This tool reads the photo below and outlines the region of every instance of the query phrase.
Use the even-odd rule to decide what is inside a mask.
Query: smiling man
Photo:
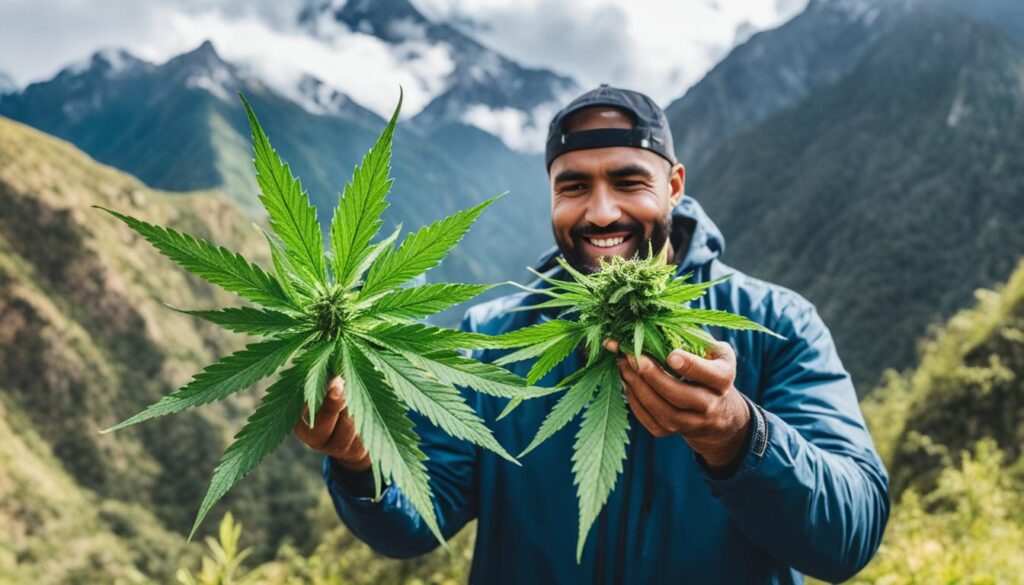
[[[864,424],[849,374],[843,368],[830,334],[811,303],[793,291],[748,276],[723,264],[724,237],[695,200],[684,194],[685,168],[676,161],[664,112],[643,94],[602,85],[569,103],[551,122],[545,155],[551,184],[551,223],[557,246],[543,257],[537,268],[555,278],[565,277],[554,260],[560,254],[580,271],[597,271],[602,257],[642,255],[667,245],[669,261],[701,283],[732,274],[698,301],[699,306],[742,314],[785,336],[784,341],[747,331],[709,329],[719,342],[704,359],[674,350],[667,371],[648,358],[618,361],[632,424],[625,468],[587,541],[581,564],[575,562],[577,507],[570,462],[577,420],[525,457],[520,468],[417,419],[442,531],[449,538],[475,518],[477,531],[471,583],[801,583],[805,574],[832,581],[845,580],[867,563],[879,545],[889,511],[887,477]],[[343,381],[336,378],[313,427],[296,426],[300,439],[324,454],[324,476],[339,516],[357,536],[383,555],[411,558],[439,545],[399,489],[391,485],[374,501],[369,459],[344,405]],[[466,392],[466,397],[511,453],[525,448],[558,396],[529,400],[502,421],[494,422],[507,400]],[[553,318],[551,310],[520,310],[543,300],[538,294],[518,293],[473,307],[463,321],[463,329],[497,335]],[[582,366],[581,356],[573,354],[541,381],[551,385]],[[503,352],[488,350],[475,353],[481,361],[495,361]],[[513,370],[524,376],[532,363],[520,361]],[[608,340],[606,349],[617,351],[617,340]]]

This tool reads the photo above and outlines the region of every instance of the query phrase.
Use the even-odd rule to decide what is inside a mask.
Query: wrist
[[[330,458],[339,466],[349,471],[356,472],[360,472],[368,470],[371,465],[371,463],[368,452],[364,451],[361,457],[353,461],[332,457]]]
[[[727,431],[712,445],[698,453],[708,468],[716,472],[728,472],[737,467],[748,449],[751,437],[753,414],[751,404],[740,395],[739,390],[732,390],[730,394],[730,421],[726,426]]]
[[[325,472],[337,485],[343,493],[356,498],[373,498],[376,493],[375,481],[372,471],[368,468],[361,471],[355,471],[343,466],[339,459],[329,456],[325,456]]]

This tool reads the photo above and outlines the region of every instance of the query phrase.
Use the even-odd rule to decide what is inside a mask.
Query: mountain
[[[71,142],[101,162],[134,174],[149,186],[174,191],[219,188],[254,216],[262,216],[252,169],[248,123],[235,93],[242,91],[252,103],[270,137],[319,208],[321,222],[326,223],[350,172],[376,139],[385,121],[314,78],[305,77],[297,90],[300,102],[282,95],[247,72],[222,59],[208,42],[159,66],[144,62],[124,53],[100,53],[45,82],[33,84],[0,102],[0,113]],[[488,142],[487,157],[476,157],[470,165],[456,154],[470,150],[470,144],[459,143],[452,136],[469,134],[443,126],[435,138],[399,125],[393,159],[394,195],[385,219],[413,229],[506,190],[512,192],[485,213],[467,239],[436,272],[448,280],[501,281],[520,276],[551,240],[547,216],[548,194],[541,157],[515,152],[496,140]],[[508,246],[510,240],[533,243],[527,246]],[[509,173],[504,169],[523,169],[522,173]]]
[[[0,114],[29,124],[43,131],[68,140],[101,162],[129,171],[151,186],[172,190],[206,189],[224,185],[237,192],[250,192],[255,183],[232,165],[244,166],[244,160],[234,161],[224,155],[223,143],[235,139],[220,111],[242,86],[237,69],[222,61],[208,42],[196,49],[158,66],[138,59],[123,50],[98,52],[90,58],[66,68],[51,80],[32,84],[16,95],[8,96],[0,106]],[[239,196],[239,203],[254,208],[253,198]]]
[[[681,97],[671,102],[666,108],[678,157],[689,169],[697,170],[707,161],[723,141],[754,126],[783,109],[794,106],[818,90],[836,82],[850,72],[879,38],[891,33],[892,28],[920,11],[939,10],[959,14],[975,22],[987,24],[1004,32],[1019,45],[1024,46],[1024,4],[1015,0],[981,0],[970,2],[959,0],[810,0],[805,10],[779,27],[753,34],[750,39],[738,46]],[[702,177],[694,176],[695,186]]]
[[[152,527],[140,540],[175,535],[181,547],[211,474],[224,448],[257,401],[259,392],[244,392],[229,402],[107,434],[98,433],[187,382],[193,373],[241,346],[245,338],[220,332],[210,325],[166,308],[162,303],[191,308],[211,308],[236,303],[236,299],[183,272],[120,222],[91,207],[98,204],[199,235],[265,263],[266,243],[245,214],[223,196],[209,192],[180,194],[152,190],[131,176],[99,164],[67,143],[5,118],[0,118],[0,307],[0,395],[6,426],[28,450],[2,440],[16,455],[0,457],[0,493],[18,493],[0,507],[0,523],[8,515],[17,516],[10,530],[25,530],[12,545],[18,558],[47,561],[45,548],[32,552],[33,541],[52,539],[81,530],[83,549],[68,551],[68,560],[91,554],[104,563],[102,535],[86,547],[89,528],[110,525],[115,535],[134,539],[132,530]],[[301,548],[313,539],[307,520],[322,490],[316,457],[296,441],[288,441],[280,454],[237,487],[225,505],[252,526],[257,555],[267,559],[285,538]],[[172,568],[177,560],[169,548],[155,561],[153,551],[134,554],[140,563],[161,563]],[[270,488],[286,480],[288,497],[267,498]],[[40,526],[55,532],[33,537],[32,514],[38,514]],[[46,477],[48,483],[28,488],[32,472]],[[59,486],[74,484],[73,493]]]
[[[813,93],[845,76],[858,62],[871,45],[891,26],[890,22],[899,10],[888,0],[811,0],[805,10],[778,28],[757,33],[736,48],[681,97],[666,107],[677,155],[688,170],[696,171],[710,158],[722,141],[761,122],[780,110],[798,103]],[[695,171],[689,183],[699,185],[703,177]]]
[[[736,79],[731,92],[738,96],[767,95],[761,119],[720,135],[707,149],[706,160],[690,166],[688,190],[700,200],[723,231],[729,244],[726,260],[741,269],[798,290],[816,303],[837,340],[842,358],[862,390],[872,387],[885,367],[907,368],[913,360],[916,340],[929,326],[969,303],[973,289],[999,281],[1024,253],[1024,168],[1012,154],[1024,146],[1024,119],[1013,113],[1024,111],[1024,52],[1001,30],[938,4],[890,4],[873,17],[876,27],[849,25],[867,36],[839,43],[834,49],[853,53],[830,57],[821,45],[806,44],[804,58],[815,52],[814,62],[844,65],[826,68],[831,81],[802,85],[780,102],[771,90],[762,91],[756,79]],[[819,2],[796,20],[774,31],[757,35],[747,44],[768,43],[762,52],[788,56],[786,62],[798,62],[793,51],[817,21],[824,28],[832,19]],[[698,106],[706,90],[695,87],[674,110],[676,114]],[[729,72],[750,53],[745,44],[715,69]],[[733,102],[713,107],[728,111]]]
[[[959,0],[942,0],[950,8],[957,11],[1003,30],[1018,44],[1024,46],[1024,4],[1015,0],[974,0],[970,2]]]
[[[449,124],[473,124],[501,137],[512,146],[535,152],[541,149],[544,134],[551,115],[580,89],[573,80],[545,69],[527,68],[483,45],[450,25],[429,20],[407,0],[351,0],[341,3],[324,0],[315,0],[308,3],[299,16],[300,25],[320,35],[331,35],[333,29],[323,22],[340,24],[350,30],[373,35],[392,45],[412,45],[411,50],[422,45],[445,49],[452,62],[452,71],[444,78],[444,89],[412,119],[413,126],[429,132]],[[497,119],[510,117],[520,122],[513,128],[499,124]],[[520,134],[540,135],[532,146],[523,142]]]

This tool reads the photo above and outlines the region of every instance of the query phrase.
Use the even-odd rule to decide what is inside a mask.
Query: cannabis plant
[[[726,278],[700,283],[687,283],[692,273],[675,278],[676,266],[666,263],[664,248],[660,254],[649,254],[646,259],[603,258],[600,271],[585,276],[559,257],[558,262],[572,279],[554,280],[534,271],[550,287],[525,290],[551,298],[525,309],[561,309],[561,317],[492,338],[491,347],[521,348],[495,361],[499,366],[537,357],[527,376],[527,384],[534,384],[581,346],[586,355],[585,365],[558,383],[549,393],[566,390],[542,423],[535,437],[519,456],[526,455],[584,411],[572,458],[579,508],[578,563],[586,537],[621,473],[628,440],[627,406],[615,356],[601,348],[604,339],[620,340],[620,351],[637,356],[646,353],[664,365],[668,355],[675,347],[703,357],[715,341],[703,325],[752,330],[777,335],[745,317],[718,310],[690,308],[689,303]],[[504,417],[522,401],[522,396],[511,401],[499,418]]]
[[[497,396],[514,397],[524,390],[525,381],[501,368],[466,358],[459,350],[483,346],[485,336],[414,322],[487,291],[488,285],[438,283],[401,287],[439,263],[495,198],[423,227],[394,245],[402,227],[375,243],[392,181],[389,177],[392,139],[402,97],[386,127],[345,186],[330,224],[330,254],[325,253],[315,207],[270,143],[244,96],[253,138],[256,175],[272,232],[265,232],[273,265],[272,273],[226,249],[195,237],[105,208],[182,267],[256,305],[184,312],[229,330],[265,338],[207,367],[179,389],[109,431],[225,398],[260,381],[292,361],[266,393],[217,466],[192,528],[193,535],[212,505],[283,441],[308,407],[308,424],[312,424],[324,399],[330,377],[341,374],[349,411],[370,457],[377,494],[386,480],[400,488],[442,544],[421,449],[406,410],[414,409],[452,436],[475,443],[515,462],[462,397],[456,384]]]

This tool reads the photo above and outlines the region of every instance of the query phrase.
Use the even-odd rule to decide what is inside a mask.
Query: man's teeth
[[[612,247],[621,244],[625,239],[624,235],[619,237],[607,238],[604,239],[592,238],[589,239],[590,243],[598,247]]]

